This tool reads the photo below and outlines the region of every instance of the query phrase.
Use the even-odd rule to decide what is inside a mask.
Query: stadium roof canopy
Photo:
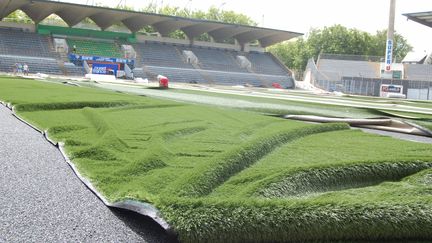
[[[17,10],[22,10],[37,24],[52,14],[55,14],[61,18],[71,27],[78,24],[87,17],[94,21],[97,26],[104,30],[115,24],[121,22],[132,32],[136,32],[146,26],[153,26],[162,36],[166,36],[170,33],[176,30],[182,30],[187,36],[191,40],[202,34],[207,33],[217,41],[233,38],[237,40],[239,44],[244,44],[258,40],[263,48],[301,35],[301,33],[242,25],[225,23],[221,22],[187,18],[156,14],[100,7],[70,3],[49,1],[45,0],[0,0],[0,20]]]
[[[409,19],[432,28],[432,11],[428,11],[430,12],[426,12],[408,13],[402,15],[406,16]]]

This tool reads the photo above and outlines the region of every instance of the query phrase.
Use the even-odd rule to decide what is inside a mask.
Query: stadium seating
[[[251,73],[246,69],[241,67],[236,60],[236,55],[245,55],[235,51],[204,47],[176,46],[172,44],[153,42],[148,42],[144,44],[135,44],[133,48],[138,52],[142,62],[150,77],[154,77],[158,74],[168,76],[173,82],[196,83],[209,83],[225,85],[247,84],[253,86],[261,87],[264,86],[269,87],[274,82],[280,83],[285,87],[293,87],[293,81],[289,74],[267,54],[256,53],[252,54],[252,62],[255,67],[255,73]],[[189,63],[186,63],[182,54],[182,50],[188,50],[193,52],[197,57],[199,61],[198,66],[194,66]],[[135,77],[142,77],[141,70],[138,69],[135,73]]]
[[[93,56],[110,57],[122,58],[123,56],[119,48],[116,43],[112,42],[108,42],[92,40],[84,40],[72,39],[68,38],[67,41],[69,47],[69,51],[72,52],[73,51],[73,47],[75,44],[76,48],[76,54]]]
[[[245,69],[240,67],[235,58],[236,52],[217,49],[212,49],[201,47],[193,47],[189,48],[182,48],[185,50],[189,50],[193,52],[197,57],[199,61],[199,65],[202,69],[211,70],[225,71],[232,72],[249,72]]]
[[[29,67],[30,73],[43,73],[48,74],[63,75],[63,72],[61,71],[57,60],[52,58],[30,57],[18,56],[4,55],[0,55],[0,71],[7,72],[11,72],[15,63],[20,63],[22,64],[26,63]]]
[[[41,36],[35,33],[30,33],[15,29],[6,29],[0,28],[0,55],[5,55],[26,56],[37,57],[58,58],[58,56],[55,52],[50,50],[49,46],[48,37]]]
[[[140,56],[141,60],[144,65],[166,67],[189,68],[193,68],[191,64],[185,62],[180,51],[173,45],[154,42],[148,42],[144,44],[138,44],[134,45],[134,49],[138,52],[138,56]]]
[[[158,74],[169,77],[170,81],[176,82],[187,83],[209,83],[209,81],[202,76],[199,71],[195,69],[179,68],[166,67],[154,66],[147,66],[148,71],[152,74],[153,77],[157,76]]]
[[[320,59],[318,65],[317,65],[320,72],[327,76],[332,80],[336,78],[340,79],[340,77],[345,76],[359,77],[370,78],[375,78],[380,77],[376,74],[379,74],[379,70],[376,69],[375,63],[366,61],[337,60],[333,59]]]
[[[203,70],[179,68],[175,68],[154,66],[147,66],[147,68],[152,75],[154,77],[159,74],[169,77],[171,81],[178,82],[187,83],[210,84],[226,85],[230,86],[235,85],[248,85],[256,87],[271,87],[272,82],[276,82],[287,88],[293,88],[294,83],[291,77],[279,75],[266,75],[249,73],[216,71],[212,70]]]
[[[432,65],[414,64],[405,64],[405,73],[406,79],[411,80],[427,81],[431,81],[432,77]]]
[[[167,76],[174,82],[195,83],[207,83],[225,85],[232,85],[245,84],[253,86],[261,86],[270,87],[273,82],[278,82],[284,87],[293,87],[293,81],[289,74],[269,55],[264,53],[246,53],[229,50],[205,47],[163,43],[149,41],[145,43],[138,43],[133,45],[139,59],[136,63],[144,65],[134,67],[134,77],[145,78],[153,78],[159,74]],[[83,67],[67,62],[62,65],[63,61],[57,53],[53,52],[48,38],[34,33],[26,33],[18,30],[0,29],[0,71],[10,72],[15,63],[28,63],[31,72],[76,76],[81,76],[85,74]],[[100,41],[92,39],[79,39],[67,37],[67,43],[71,52],[76,45],[76,53],[84,55],[121,58],[122,54],[117,44],[113,41]],[[252,64],[252,70],[243,69],[235,58],[239,55],[246,56]],[[187,63],[183,54],[183,50],[191,50],[198,59],[198,65]]]
[[[136,78],[143,78],[141,79],[147,78],[147,76],[142,68],[134,68],[133,71],[133,77]]]
[[[66,62],[68,63],[64,63],[64,66],[66,75],[71,76],[83,76],[85,75],[85,71],[83,67],[81,66],[77,66],[72,63]]]
[[[273,59],[269,54],[265,53],[262,53],[252,52],[247,55],[248,60],[250,61],[252,65],[252,69],[257,73],[265,74],[278,75],[288,75],[287,71],[277,63]]]

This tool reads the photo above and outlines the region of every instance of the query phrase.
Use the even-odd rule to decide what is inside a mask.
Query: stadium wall
[[[36,28],[38,34],[47,35],[53,34],[58,35],[72,36],[83,37],[87,37],[103,39],[119,39],[131,42],[133,43],[136,42],[136,38],[135,34],[118,32],[102,31],[88,29],[72,28],[58,26],[54,26],[42,25],[38,24]]]
[[[5,28],[10,28],[21,29],[27,32],[36,32],[36,28],[34,24],[18,23],[12,22],[0,21],[0,27]]]
[[[143,43],[146,41],[151,41],[165,43],[173,44],[186,45],[190,45],[190,40],[181,39],[177,39],[166,37],[140,35],[139,34],[135,36],[138,43]],[[240,51],[241,47],[238,45],[219,43],[212,42],[194,41],[192,45],[199,46],[217,48],[223,49],[227,49],[231,50]]]
[[[189,45],[191,41],[182,39],[177,39],[165,37],[153,36],[141,35],[137,34],[139,35],[136,35],[136,41],[139,43],[144,43],[147,41],[151,41],[165,43],[176,44],[185,45]]]

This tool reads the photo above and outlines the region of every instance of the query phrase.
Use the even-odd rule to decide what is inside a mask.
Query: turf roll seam
[[[216,158],[215,161],[210,162],[198,169],[199,173],[194,173],[186,177],[183,182],[180,182],[177,188],[179,196],[204,196],[209,194],[217,187],[225,182],[231,177],[255,163],[278,147],[289,142],[309,135],[326,132],[340,130],[349,129],[349,125],[342,123],[334,123],[332,124],[327,124],[313,125],[303,128],[279,132],[279,133],[257,138],[249,142],[226,153],[221,157]]]
[[[263,184],[254,195],[267,198],[284,197],[298,197],[307,196],[310,194],[323,193],[329,191],[335,191],[376,185],[388,181],[398,181],[406,177],[432,167],[432,162],[427,163],[421,162],[376,162],[372,163],[366,163],[355,165],[321,168],[314,168],[306,170],[296,171],[290,171],[288,175],[282,174]]]
[[[95,101],[87,102],[81,101],[83,102],[64,102],[42,103],[21,104],[15,105],[15,109],[19,112],[28,112],[46,110],[58,110],[77,109],[81,109],[86,107],[99,108],[103,108],[123,106],[130,104],[129,102],[123,101],[117,101],[107,102]]]

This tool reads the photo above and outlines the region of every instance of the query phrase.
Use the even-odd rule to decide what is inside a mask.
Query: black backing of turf
[[[149,243],[178,243],[178,240],[173,234],[169,233],[151,218],[137,213],[129,210],[116,208],[110,208],[111,212],[118,218],[127,224],[133,231],[142,236],[145,241]]]

